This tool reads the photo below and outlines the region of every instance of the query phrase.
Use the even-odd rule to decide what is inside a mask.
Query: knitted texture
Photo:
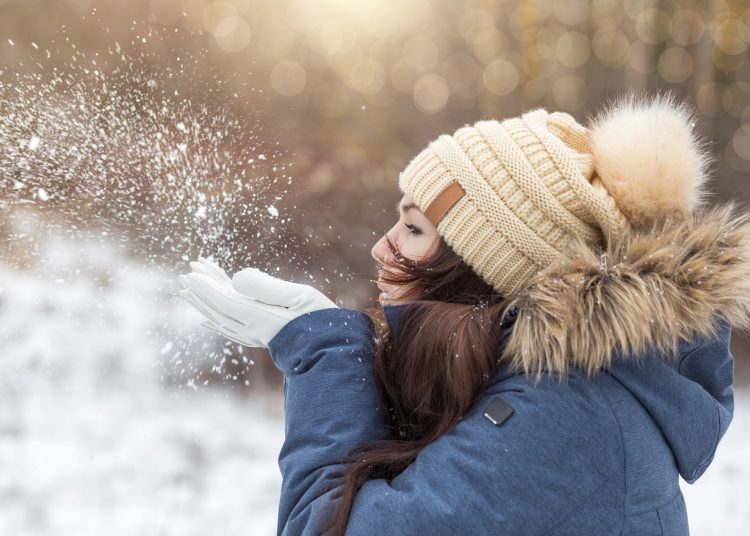
[[[437,231],[459,256],[499,293],[508,297],[525,287],[532,278],[565,256],[573,239],[580,239],[589,244],[602,244],[611,234],[623,232],[629,224],[596,174],[587,128],[579,124],[570,114],[537,108],[517,117],[501,121],[485,120],[461,128],[452,135],[441,135],[411,160],[399,177],[399,185],[402,191],[410,195],[423,212],[437,196],[456,180],[467,193],[437,222]]]

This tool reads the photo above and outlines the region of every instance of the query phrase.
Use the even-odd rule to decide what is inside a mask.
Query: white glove
[[[274,277],[255,268],[247,268],[236,273],[232,279],[217,265],[206,259],[199,257],[198,262],[191,262],[192,273],[178,277],[183,289],[178,293],[208,319],[202,325],[240,344],[255,347],[266,347],[278,332],[290,321],[303,314],[321,309],[338,308],[336,304],[316,289],[310,286],[286,281]]]

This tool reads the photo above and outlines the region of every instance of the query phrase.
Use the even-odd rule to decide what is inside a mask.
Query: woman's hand
[[[216,264],[201,257],[197,262],[190,262],[192,273],[178,276],[183,289],[178,293],[208,319],[200,324],[240,344],[253,347],[266,347],[278,332],[290,321],[303,314],[322,309],[339,307],[319,291],[311,286],[281,280],[255,268],[247,268],[238,272],[231,278]]]

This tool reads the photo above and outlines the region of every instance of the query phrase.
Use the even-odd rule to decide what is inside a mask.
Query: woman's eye
[[[421,230],[413,225],[409,224],[405,224],[405,226],[409,229],[411,234],[415,234],[416,235],[421,234]]]

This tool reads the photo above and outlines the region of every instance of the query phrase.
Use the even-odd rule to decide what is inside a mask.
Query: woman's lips
[[[382,291],[385,292],[387,292],[387,290],[388,289],[384,288],[383,283],[379,278],[376,282],[376,286]]]

